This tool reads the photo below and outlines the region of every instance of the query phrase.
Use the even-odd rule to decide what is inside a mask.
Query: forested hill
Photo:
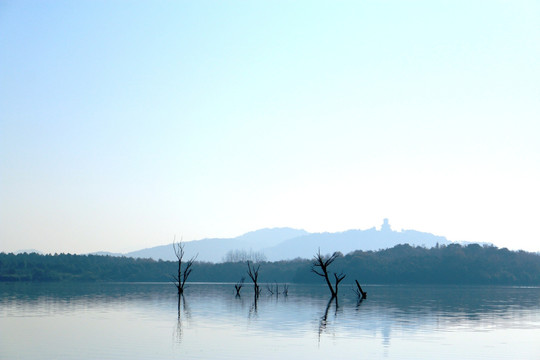
[[[540,255],[521,251],[511,251],[490,246],[480,246],[476,244],[465,246],[453,244],[432,248],[414,247],[407,245],[399,245],[389,249],[377,251],[356,251],[340,257],[331,265],[330,271],[342,272],[348,276],[343,281],[352,283],[356,279],[365,284],[404,284],[408,283],[427,284],[490,284],[513,285],[540,285]],[[52,255],[0,253],[0,281],[170,281],[177,268],[176,262],[106,256],[58,254]],[[322,280],[311,272],[311,261],[306,259],[298,260],[260,263],[260,282],[301,283],[316,283]],[[204,282],[236,282],[246,275],[247,265],[241,262],[216,264],[196,262],[189,280]]]

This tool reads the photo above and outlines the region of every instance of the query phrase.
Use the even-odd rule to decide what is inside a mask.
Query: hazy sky
[[[0,1],[0,252],[32,248],[47,252],[127,251],[169,243],[175,234],[189,240],[211,237],[231,237],[264,227],[292,227],[317,232],[378,227],[386,216],[395,230],[414,229],[441,235],[453,241],[485,241],[513,249],[540,251],[540,1],[170,1]]]

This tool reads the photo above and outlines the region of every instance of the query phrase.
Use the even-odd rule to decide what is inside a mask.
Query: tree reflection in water
[[[248,317],[250,318],[250,319],[258,316],[258,312],[257,314],[258,308],[258,303],[259,295],[256,293],[255,292],[254,299],[254,300],[250,308]]]
[[[318,332],[318,339],[320,344],[321,333],[322,334],[326,330],[328,322],[328,315],[333,302],[335,305],[334,318],[337,317],[339,307],[338,298],[336,297],[331,297],[328,302],[322,317],[320,318]]]
[[[178,303],[177,324],[175,332],[175,338],[178,343],[182,342],[183,322],[191,318],[191,313],[189,307],[183,294],[178,296]]]

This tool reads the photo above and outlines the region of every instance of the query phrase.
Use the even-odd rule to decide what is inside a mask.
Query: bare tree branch
[[[185,244],[182,243],[182,240],[179,242],[177,244],[174,237],[173,244],[173,249],[178,262],[178,270],[177,275],[173,275],[172,277],[178,290],[178,294],[182,295],[184,290],[185,284],[190,275],[192,271],[192,267],[197,255],[184,262],[185,251],[184,248]]]
[[[250,277],[254,284],[254,288],[255,296],[258,297],[260,293],[260,289],[258,283],[258,278],[260,266],[260,263],[257,267],[249,261],[247,261],[248,269],[248,276]]]
[[[364,292],[358,281],[359,280],[355,280],[355,282],[357,286],[356,290],[355,288],[354,290],[358,297],[359,302],[367,298],[367,292]]]
[[[236,295],[239,296],[240,296],[240,291],[243,286],[245,279],[245,277],[242,277],[240,281],[236,284],[235,283]]]
[[[320,254],[320,247],[318,251],[314,256],[312,264],[311,271],[317,275],[324,278],[327,285],[331,293],[332,298],[337,296],[339,283],[347,276],[342,273],[338,274],[334,272],[335,283],[334,287],[331,282],[329,277],[328,268],[341,254],[335,251],[331,256],[326,257]]]

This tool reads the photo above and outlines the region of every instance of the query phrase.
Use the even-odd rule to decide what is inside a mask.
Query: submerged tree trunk
[[[355,282],[357,286],[356,292],[360,300],[360,301],[366,299],[367,297],[367,292],[364,292],[362,288],[357,280],[355,280]]]
[[[245,277],[242,277],[240,281],[236,284],[235,283],[236,296],[240,296],[240,292],[245,280]]]

